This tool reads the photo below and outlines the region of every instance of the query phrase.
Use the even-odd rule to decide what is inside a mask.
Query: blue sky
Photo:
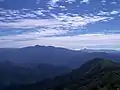
[[[0,0],[0,47],[22,47],[39,44],[40,45],[50,46],[63,47],[71,49],[80,49],[84,48],[101,49],[120,49],[120,0]]]

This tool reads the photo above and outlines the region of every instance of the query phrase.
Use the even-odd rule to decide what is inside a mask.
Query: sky
[[[120,0],[0,0],[0,48],[8,48],[25,47],[38,44],[40,45],[51,46],[62,47],[70,49],[80,49],[84,48],[95,49],[113,49],[120,50]]]

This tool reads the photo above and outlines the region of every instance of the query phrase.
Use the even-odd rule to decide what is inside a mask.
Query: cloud
[[[107,12],[101,11],[96,15],[105,15],[109,16],[110,14],[110,12]]]
[[[49,5],[53,7],[56,7],[56,3],[60,1],[61,0],[51,0],[48,2],[48,6]]]
[[[100,34],[93,34],[77,35],[82,32],[78,32],[76,31],[81,31],[83,28],[95,23],[109,21],[115,18],[116,15],[120,16],[120,10],[110,7],[112,8],[106,8],[107,6],[107,0],[103,0],[99,1],[106,4],[104,12],[103,9],[97,9],[102,6],[99,6],[93,9],[92,4],[92,0],[78,0],[81,3],[75,3],[77,0],[47,0],[49,1],[47,4],[43,5],[38,5],[42,8],[26,9],[25,8],[18,10],[12,10],[8,9],[0,8],[0,29],[1,27],[0,36],[0,42],[2,46],[0,47],[24,46],[31,45],[35,44],[50,45],[60,46],[68,48],[78,49],[84,47],[84,46],[89,47],[97,47],[95,48],[104,47],[110,47],[114,46],[120,47],[118,46],[118,42],[120,39],[118,35],[120,34],[118,34],[114,36],[112,34],[108,35]],[[108,4],[118,4],[118,0],[115,1]],[[35,0],[37,4],[41,4],[40,2],[42,1],[38,0]],[[85,4],[89,4],[88,7],[83,8]],[[109,26],[105,23],[103,27]],[[101,25],[103,23],[98,23],[97,26]],[[113,32],[116,33],[120,31],[118,30]],[[72,32],[73,32],[71,36],[69,36],[71,31]],[[93,30],[92,30],[87,33],[92,33]],[[99,12],[95,12],[91,10],[95,10]],[[104,31],[100,30],[100,33]],[[16,32],[19,31],[16,36]],[[88,27],[85,31],[87,32]],[[79,7],[80,8],[82,9],[80,11]],[[92,29],[96,29],[96,27]],[[99,32],[99,30],[97,31],[95,32]],[[27,32],[25,31],[29,31],[29,33]],[[110,32],[108,31],[107,31],[105,32]],[[15,34],[11,34],[11,33],[13,33]],[[14,35],[12,36],[9,35]]]
[[[84,0],[80,1],[81,5],[82,3],[89,4],[89,0]]]
[[[66,13],[62,12],[55,14],[49,10],[45,10],[41,8],[38,8],[34,10],[27,9],[15,10],[6,10],[1,8],[0,11],[0,15],[1,13],[2,17],[0,17],[0,26],[2,30],[1,32],[0,30],[0,35],[4,36],[7,35],[15,35],[22,34],[28,32],[34,33],[38,33],[39,37],[47,37],[58,36],[62,36],[74,34],[75,36],[76,30],[82,31],[80,30],[84,29],[87,25],[96,23],[97,22],[102,22],[109,21],[115,18],[108,16],[102,16],[91,14],[86,14],[80,15],[82,14]],[[66,8],[65,6],[61,5],[60,8]],[[3,30],[5,31],[3,34]]]
[[[64,2],[68,2],[67,3],[71,4],[77,0],[67,0]]]
[[[101,1],[102,5],[106,5],[107,1],[105,0],[103,0]]]
[[[100,1],[103,3],[104,3],[108,2],[105,0]]]
[[[13,29],[17,31],[21,29],[21,33],[26,32],[26,31],[22,29],[24,29],[28,30],[32,33],[27,34],[31,36],[36,36],[36,35],[42,38],[43,37],[47,37],[60,36],[64,36],[69,34],[72,30],[73,34],[75,31],[73,30],[79,29],[79,30],[85,27],[86,25],[94,23],[101,21],[108,21],[113,18],[109,17],[105,17],[97,16],[89,16],[87,15],[81,16],[77,14],[73,15],[72,13],[72,16],[63,14],[64,13],[60,13],[59,15],[52,14],[53,18],[49,19],[22,19],[18,20],[15,22],[0,22],[0,27],[3,29],[7,29],[8,31],[8,29],[12,30]],[[11,33],[8,33],[8,35],[11,35]],[[24,38],[27,36],[23,36]],[[33,39],[36,37],[32,37]],[[16,34],[18,34],[17,32]]]
[[[50,37],[54,36],[67,34],[68,30],[63,30],[56,28],[57,29],[50,28],[49,27],[47,31],[46,28],[44,29],[40,30],[42,29],[38,30],[38,33],[41,38],[42,37]]]
[[[114,5],[119,3],[116,2],[114,1],[109,4],[114,4]]]
[[[44,28],[44,26],[48,27],[46,26],[59,25],[60,23],[61,22],[54,19],[39,19],[41,20],[33,19],[21,19],[15,22],[8,22],[10,23],[4,22],[0,22],[0,27],[4,27],[7,28],[5,27],[12,28],[34,28],[39,26],[43,26]]]
[[[120,9],[119,11],[115,11],[115,10],[109,13],[112,15],[120,14]]]
[[[115,33],[113,34],[117,33],[120,33],[120,29],[116,29],[114,30],[103,30],[106,31],[108,33]]]
[[[0,14],[1,16],[0,17],[4,18],[4,21],[9,20],[9,21],[14,20],[14,21],[18,19],[24,19],[28,18],[29,19],[33,19],[38,18],[36,19],[41,18],[42,18],[46,16],[46,14],[50,13],[50,10],[45,10],[41,8],[38,8],[34,10],[28,9],[14,10],[0,8]],[[10,18],[12,19],[9,19]]]
[[[80,49],[85,47],[90,48],[99,49],[97,48],[116,49],[120,49],[119,43],[120,41],[120,34],[115,34],[117,35],[111,34],[87,34],[72,36],[68,36],[56,37],[58,36],[50,37],[39,37],[39,33],[32,33],[28,34],[19,35],[11,36],[4,36],[0,38],[1,47],[18,47],[32,45],[36,45],[36,44],[49,46],[50,45],[59,47],[63,47],[71,49]]]
[[[64,35],[68,35],[66,34],[74,30],[78,29],[80,30],[87,26],[88,24],[92,24],[97,22],[101,22],[108,21],[114,18],[106,16],[99,16],[91,14],[90,15],[88,14],[84,15],[69,13],[63,14],[65,13],[60,13],[56,14],[52,13],[48,10],[44,10],[40,8],[36,10],[34,10],[22,9],[21,11],[17,10],[2,10],[5,12],[1,14],[5,15],[1,18],[0,19],[0,25],[1,29],[7,29],[6,32],[7,34],[8,29],[13,30],[13,29],[17,31],[18,31],[19,28],[19,32],[21,29],[21,33],[25,32],[26,31],[22,29],[30,30],[28,31],[39,33],[39,36],[41,37],[53,36],[58,35],[56,36]],[[47,13],[49,14],[49,18],[41,18],[41,16],[47,15],[43,13]],[[61,6],[61,8],[66,8],[63,6]],[[6,15],[10,15],[8,16],[6,18]],[[8,35],[10,34],[11,36],[11,33],[8,33]],[[31,30],[32,29],[34,30]]]
[[[110,12],[107,12],[101,11],[96,15],[102,15],[102,16],[106,15],[107,16],[116,15],[120,14],[120,10],[114,10]]]
[[[71,4],[77,0],[64,0],[66,1],[62,0],[50,0],[48,3],[48,7],[51,8],[49,7],[53,8],[58,7],[60,6],[56,3],[61,2],[62,2]]]
[[[63,28],[67,30],[68,29],[80,28],[90,23],[94,23],[100,21],[109,20],[112,18],[110,17],[94,16],[85,15],[81,16],[78,14],[73,15],[75,14],[68,15],[64,14],[60,13],[62,14],[57,15],[55,14],[51,14],[53,18],[54,19],[50,18],[52,19],[22,19],[18,20],[15,22],[4,22],[0,21],[0,27],[3,28],[32,28],[41,27],[45,27],[50,28],[48,27],[52,28],[50,27],[55,28]],[[12,19],[12,17],[9,18]]]

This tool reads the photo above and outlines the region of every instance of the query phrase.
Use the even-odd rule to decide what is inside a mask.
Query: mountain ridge
[[[114,77],[112,72],[118,73],[120,76],[120,63],[119,65],[116,63],[112,62],[112,61],[99,58],[97,58],[91,61],[89,61],[81,66],[81,67],[77,69],[72,71],[71,73],[64,75],[56,77],[53,79],[48,79],[43,81],[39,83],[31,84],[27,86],[19,86],[19,88],[15,89],[13,88],[9,90],[40,90],[38,89],[44,90],[46,87],[46,90],[78,90],[78,88],[84,90],[98,90],[101,88],[104,88],[100,85],[104,85],[106,87],[108,86],[106,86],[102,83],[105,83],[107,78],[110,78],[109,75],[112,75],[112,78],[112,79],[108,79],[108,80],[112,80],[113,78]],[[112,65],[109,66],[107,63],[106,65],[106,62]],[[92,65],[92,64],[96,65],[94,68]],[[101,67],[101,65],[104,65],[104,68]],[[109,82],[109,83],[113,83],[113,81]],[[97,89],[98,88],[97,85],[98,87],[99,85],[99,89]],[[94,89],[92,88],[97,88],[95,89]],[[115,76],[117,77],[116,74]],[[89,74],[88,72],[89,70]],[[108,82],[106,83],[108,84]],[[109,71],[110,70],[112,71]],[[116,81],[116,78],[115,79]]]
[[[88,60],[93,59],[99,57],[106,59],[111,59],[111,60],[119,62],[119,58],[120,58],[119,54],[115,54],[103,52],[86,52],[71,50],[65,48],[49,46],[42,46],[36,45],[38,46],[33,46],[21,48],[17,48],[11,49],[13,48],[7,49],[8,48],[0,49],[0,60],[3,61],[10,61],[14,63],[22,64],[26,63],[30,64],[34,63],[35,64],[40,63],[51,64],[57,66],[55,65],[60,66],[66,66],[72,68],[77,68],[87,61],[90,61]]]

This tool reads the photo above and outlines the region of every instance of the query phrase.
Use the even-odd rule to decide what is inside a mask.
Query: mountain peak
[[[34,47],[38,48],[42,46],[39,45],[35,45]]]
[[[98,65],[102,68],[114,66],[116,63],[110,60],[108,60],[100,58],[96,58],[88,62],[89,63],[93,65]]]
[[[117,63],[110,61],[112,60],[107,60],[100,58],[96,58],[94,59],[89,61],[83,64],[78,70],[78,72],[82,73],[84,75],[89,74],[87,73],[91,74],[96,73],[97,71],[97,73],[101,72],[102,71],[100,70],[113,68],[120,67],[120,65],[116,64]]]

